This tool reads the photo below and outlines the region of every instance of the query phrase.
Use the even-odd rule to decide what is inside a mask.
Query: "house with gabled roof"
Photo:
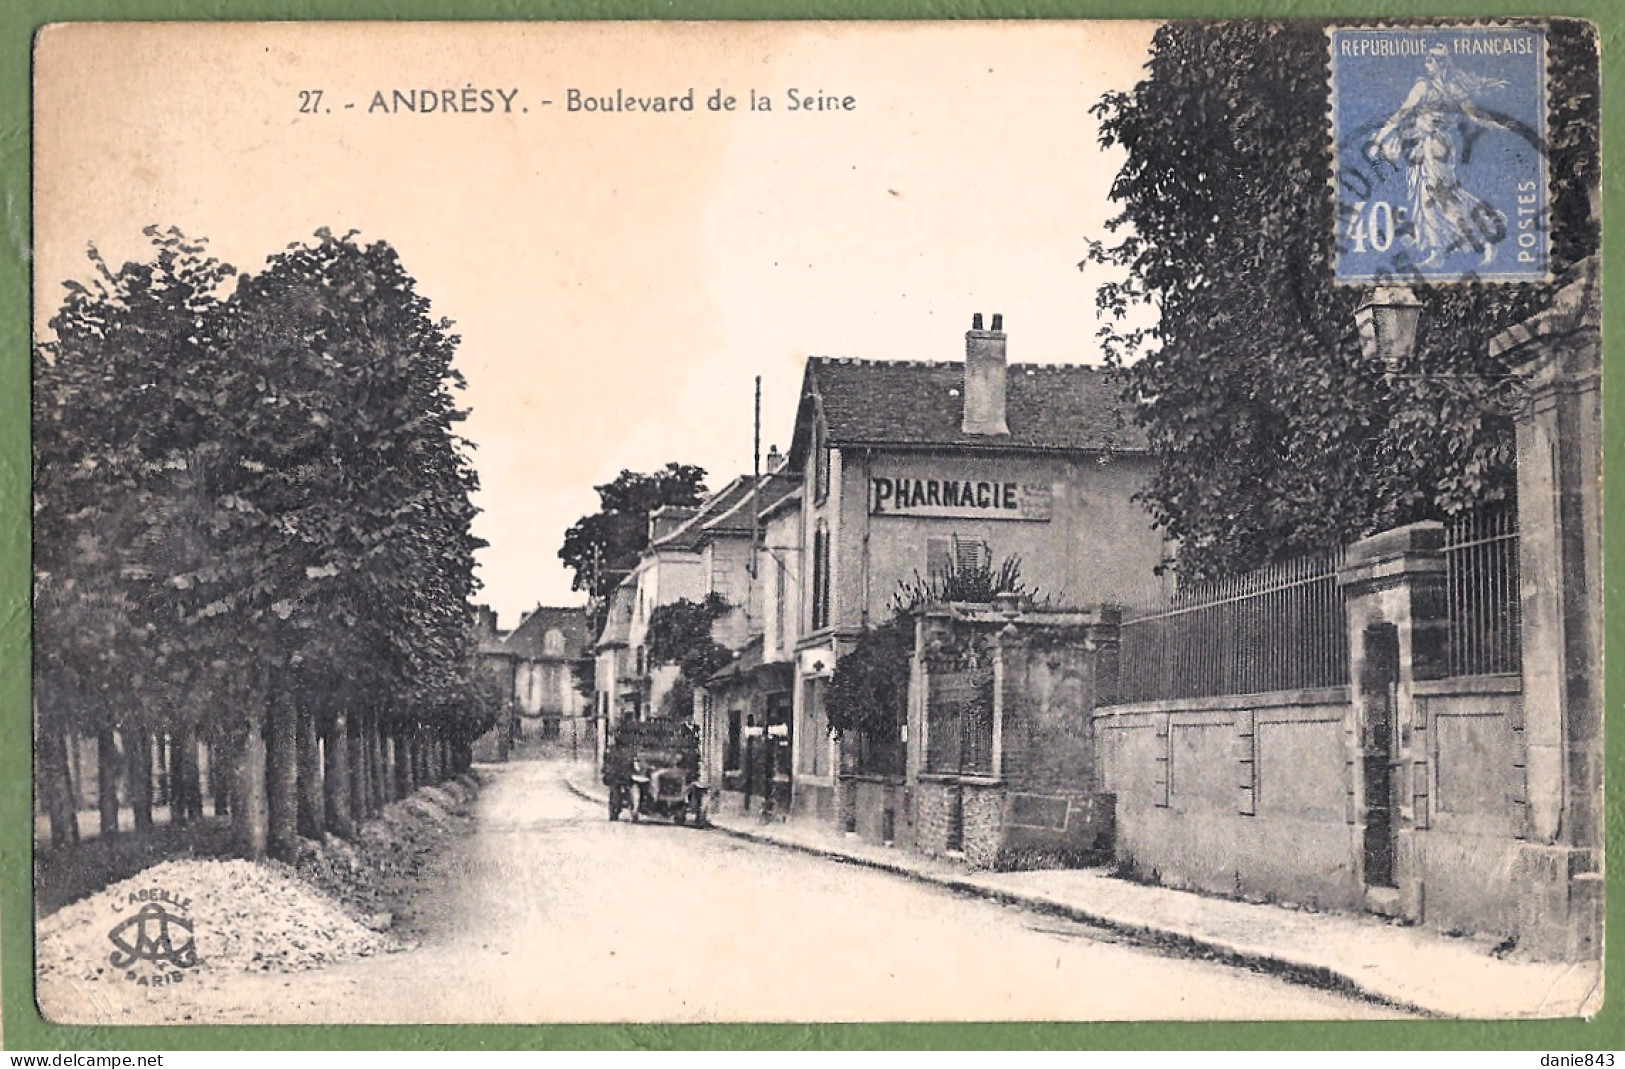
[[[646,643],[649,622],[656,608],[682,600],[699,601],[711,594],[719,595],[733,608],[713,629],[715,639],[731,649],[739,649],[756,630],[761,608],[749,561],[756,505],[776,482],[772,475],[736,477],[695,506],[666,506],[651,513],[649,546],[613,595],[606,623],[596,645],[602,664],[598,674],[599,702],[611,729],[624,718],[641,719],[657,716],[690,716],[691,707],[674,708],[668,699],[680,673],[676,666],[651,664]]]
[[[1137,602],[1160,583],[1155,571],[1169,550],[1135,496],[1153,474],[1144,434],[1131,423],[1106,368],[1088,365],[1010,364],[1000,315],[984,330],[980,314],[967,332],[964,361],[878,361],[813,357],[806,366],[787,469],[804,480],[799,515],[805,549],[795,669],[792,809],[888,839],[914,840],[913,788],[930,777],[998,779],[996,746],[926,747],[902,725],[896,745],[874,747],[875,766],[842,749],[828,731],[826,692],[835,666],[862,631],[890,619],[904,586],[950,569],[997,567],[1018,558],[1022,583],[1055,606]],[[994,750],[995,768],[938,766]]]
[[[574,683],[579,664],[591,657],[591,637],[584,607],[539,606],[526,615],[504,642],[514,661],[514,708],[516,717],[515,742],[536,741],[543,750],[579,756],[593,752],[588,701]]]

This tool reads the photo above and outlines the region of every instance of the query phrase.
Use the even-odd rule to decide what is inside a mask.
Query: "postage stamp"
[[[1347,283],[1507,281],[1546,281],[1550,264],[1545,30],[1531,26],[1436,26],[1374,29],[1337,27],[1330,30],[1334,163],[1336,280]]]

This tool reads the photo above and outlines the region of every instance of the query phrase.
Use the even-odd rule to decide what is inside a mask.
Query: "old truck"
[[[664,719],[624,722],[618,727],[604,758],[603,781],[609,792],[608,806],[609,820],[616,821],[625,810],[635,822],[646,816],[668,818],[679,826],[692,821],[698,826],[705,826],[704,789],[699,782],[699,735],[692,722]]]

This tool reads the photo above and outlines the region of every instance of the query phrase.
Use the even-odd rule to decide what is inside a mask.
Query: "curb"
[[[1450,1015],[1380,992],[1334,967],[1288,957],[1272,951],[1242,946],[1176,929],[1125,921],[1053,900],[990,887],[971,880],[923,872],[905,865],[865,858],[822,847],[779,839],[757,832],[711,823],[707,828],[738,839],[779,848],[830,861],[883,872],[928,885],[1049,916],[1059,917],[1122,936],[1132,943],[1268,974],[1284,981],[1344,995],[1425,1018],[1446,1018]],[[560,778],[570,793],[595,804],[604,804],[606,796],[593,794],[564,775]]]

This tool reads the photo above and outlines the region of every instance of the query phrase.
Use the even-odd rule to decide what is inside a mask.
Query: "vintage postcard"
[[[43,28],[33,54],[33,673],[35,997],[55,1024],[1067,1021],[1587,1017],[1602,1005],[1603,862],[1600,95],[1597,27],[1578,19],[844,23],[74,23]]]

